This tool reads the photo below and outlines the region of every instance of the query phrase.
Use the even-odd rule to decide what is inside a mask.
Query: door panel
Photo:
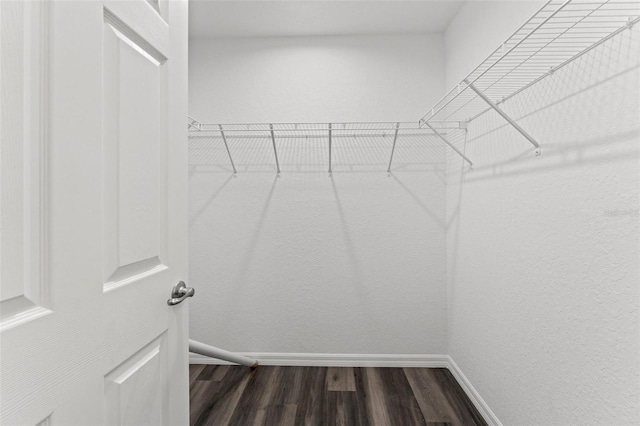
[[[117,367],[105,376],[105,425],[162,425],[167,423],[170,405],[168,387],[171,384],[163,383],[168,368],[167,359],[167,335],[163,334]]]
[[[115,13],[105,8],[103,75],[104,80],[103,113],[104,136],[103,141],[105,157],[104,167],[105,243],[106,291],[165,270],[167,266],[161,260],[166,257],[166,233],[160,231],[166,227],[167,197],[167,186],[166,155],[168,111],[166,97],[167,74],[166,69],[167,51],[165,46],[156,47],[146,41]],[[147,7],[144,16],[147,21],[162,21],[157,30],[161,30],[157,37],[159,44],[165,45],[168,38],[168,28],[155,10]],[[126,118],[135,116],[135,121]]]
[[[186,116],[187,12],[186,1],[103,1],[0,2],[2,121],[0,216],[1,243],[0,260],[0,423],[13,425],[188,424],[188,301],[172,308],[166,302],[175,283],[187,279],[186,131],[183,120]]]
[[[42,134],[43,124],[42,110],[46,100],[42,90],[42,81],[45,75],[43,59],[46,43],[44,27],[44,8],[29,3],[8,2],[0,13],[0,50],[3,54],[0,63],[2,71],[1,121],[0,132],[0,191],[3,201],[0,205],[0,251],[2,258],[0,273],[0,331],[40,317],[48,312],[50,286],[45,276],[46,272],[43,257],[46,240],[43,232],[44,220],[46,173],[45,169],[46,141]]]

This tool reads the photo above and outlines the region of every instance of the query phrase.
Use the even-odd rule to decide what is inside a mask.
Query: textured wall
[[[442,95],[444,82],[442,36],[399,35],[395,36],[351,36],[295,37],[231,39],[194,39],[190,41],[190,113],[197,119],[212,122],[232,123],[248,121],[257,122],[403,121],[417,120],[425,111],[431,101]]]
[[[260,137],[250,141],[228,140],[240,173],[233,178],[219,138],[191,139],[190,149],[190,278],[198,293],[191,304],[191,337],[230,350],[248,352],[385,354],[442,354],[446,349],[445,175],[445,151],[438,141],[416,137],[399,138],[392,177],[385,173],[392,141],[391,137],[355,141],[350,138],[334,138],[334,177],[327,176],[327,142],[324,138],[277,140],[283,174],[276,180],[270,141]],[[334,37],[192,41],[190,55],[190,113],[203,121],[220,122],[358,120],[417,120],[425,107],[444,92],[444,66],[440,37],[392,36],[388,37]]]
[[[639,319],[638,141],[640,136],[638,82],[639,29],[627,31],[503,105],[542,145],[542,156],[533,156],[530,144],[492,113],[473,122],[467,135],[466,152],[476,164],[472,172],[462,171],[459,159],[449,156],[447,197],[449,353],[502,422],[506,425],[537,425],[638,424],[640,418]],[[483,41],[487,45],[483,57],[496,43],[496,27],[504,30],[501,40],[509,34],[505,21],[516,25],[530,13],[512,4],[493,4],[503,11],[478,21],[479,4],[467,2],[445,36],[448,76],[456,80],[472,68],[465,58],[475,56]],[[500,22],[493,22],[491,16],[501,16]]]

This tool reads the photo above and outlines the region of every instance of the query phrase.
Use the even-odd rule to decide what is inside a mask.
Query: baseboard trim
[[[316,366],[355,367],[412,367],[449,368],[449,357],[445,355],[420,355],[398,354],[335,354],[313,353],[242,353],[240,354],[257,360],[260,365],[277,366]],[[189,364],[204,364],[227,365],[231,363],[220,360],[190,353],[189,358]]]
[[[491,426],[503,426],[499,419],[480,395],[452,358],[448,356],[449,367],[448,367],[452,374],[460,385],[469,398],[488,424]]]

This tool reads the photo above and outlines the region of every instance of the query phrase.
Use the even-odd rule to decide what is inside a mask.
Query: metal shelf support
[[[387,172],[389,175],[390,173],[391,167],[393,159],[398,134],[399,130],[400,123],[396,123],[394,136],[392,148],[388,167]]]
[[[202,125],[200,122],[189,116],[187,116],[188,118],[188,129],[190,129],[192,128],[196,130],[202,130]]]
[[[222,125],[219,125],[219,127],[222,139],[224,143],[229,159],[232,166],[233,172],[236,175],[237,171],[230,152],[226,138],[224,132]]]
[[[328,125],[328,139],[329,145],[328,143],[329,151],[329,167],[328,171],[330,175],[332,172],[332,125],[330,122]]]
[[[470,167],[473,167],[473,164],[471,160],[467,157],[451,143],[440,133],[426,121],[422,122],[433,131],[435,135],[441,139],[443,141],[458,154],[468,163]]]
[[[471,89],[481,98],[494,110],[501,116],[510,124],[530,142],[536,149],[536,154],[539,155],[540,153],[540,146],[538,142],[521,127],[494,103],[481,91],[475,87],[472,83],[467,80],[463,80],[468,86]]]
[[[277,151],[275,141],[274,131],[273,128],[273,124],[269,124],[271,138],[274,152],[277,169],[277,173],[280,174],[280,169]]]

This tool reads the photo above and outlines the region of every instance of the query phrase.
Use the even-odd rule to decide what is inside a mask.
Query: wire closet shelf
[[[349,135],[354,137],[392,136],[393,140],[387,172],[390,172],[398,134],[426,132],[445,143],[472,167],[473,162],[448,139],[448,132],[460,129],[467,129],[469,123],[492,109],[501,116],[534,146],[536,155],[541,154],[539,142],[517,123],[502,109],[500,105],[615,36],[628,29],[640,21],[640,0],[549,0],[525,23],[441,99],[417,122],[284,123],[207,124],[188,117],[189,134],[217,132],[221,137],[235,174],[236,169],[227,140],[228,136],[238,137],[259,134],[266,135],[271,141],[278,173],[280,169],[276,140],[280,138],[295,137],[304,134],[327,138],[328,170],[332,172],[332,142],[334,137]]]
[[[550,0],[458,84],[433,106],[420,120],[420,125],[432,128],[439,121],[458,121],[465,129],[467,124],[490,110],[497,112],[535,147],[536,154],[540,154],[540,144],[501,109],[501,104],[623,31],[630,28],[640,20],[640,0],[613,0],[605,1],[583,0]]]
[[[450,131],[459,129],[459,122],[432,122],[433,130],[422,127],[416,122],[349,122],[327,123],[258,123],[214,124],[202,123],[192,117],[188,117],[188,132],[190,136],[209,135],[219,136],[225,148],[228,159],[234,173],[238,173],[229,144],[231,140],[251,140],[257,138],[264,138],[269,140],[273,153],[274,162],[278,174],[282,171],[278,151],[278,143],[286,139],[310,138],[319,139],[326,143],[328,172],[333,173],[333,160],[334,142],[336,138],[387,138],[392,142],[389,147],[389,159],[386,171],[391,173],[396,146],[399,136],[420,136],[429,135],[438,137],[465,159],[465,155],[441,136]]]

